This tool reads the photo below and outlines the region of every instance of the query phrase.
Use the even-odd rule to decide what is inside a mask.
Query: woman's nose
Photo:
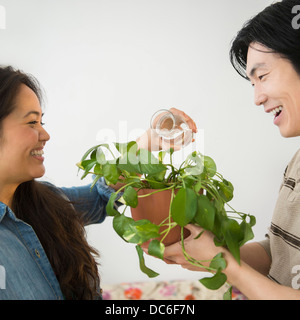
[[[41,128],[41,129],[39,137],[41,141],[48,141],[50,138],[50,136],[46,130],[42,127]]]

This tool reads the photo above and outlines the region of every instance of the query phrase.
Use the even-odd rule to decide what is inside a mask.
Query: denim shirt
[[[50,264],[45,252],[40,242],[31,226],[16,217],[12,210],[0,201],[0,300],[59,300],[64,299],[59,283]],[[75,205],[75,209],[84,210],[88,213],[87,217],[88,219],[87,224],[98,223],[102,222],[105,218],[106,214],[105,207],[110,196],[114,190],[103,183],[99,180],[91,191],[90,185],[80,187],[62,188],[57,189],[72,201],[85,199],[79,204]]]

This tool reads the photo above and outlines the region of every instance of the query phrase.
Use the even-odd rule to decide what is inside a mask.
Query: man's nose
[[[254,101],[257,106],[264,105],[268,98],[267,96],[259,87],[255,87],[254,97]]]

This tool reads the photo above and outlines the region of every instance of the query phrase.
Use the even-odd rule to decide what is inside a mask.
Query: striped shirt
[[[285,171],[283,182],[280,188],[279,196],[275,208],[270,228],[266,239],[260,243],[265,249],[271,257],[272,261],[268,277],[280,284],[296,289],[300,289],[300,150],[297,151]]]

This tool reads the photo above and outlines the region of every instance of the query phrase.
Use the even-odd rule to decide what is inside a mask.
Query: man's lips
[[[278,106],[274,108],[267,109],[265,112],[272,115],[276,116],[280,114],[279,113],[283,110],[283,106],[281,105]]]

